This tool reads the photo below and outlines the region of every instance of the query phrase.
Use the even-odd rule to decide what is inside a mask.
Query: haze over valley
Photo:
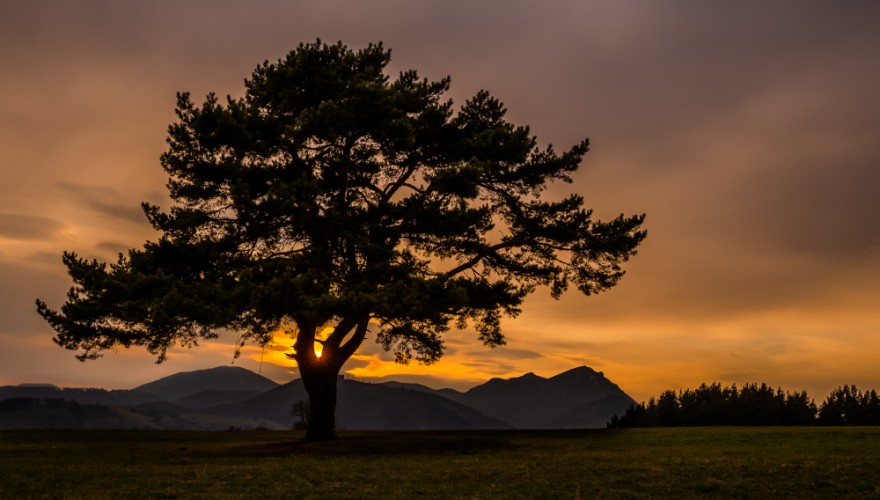
[[[299,379],[280,385],[245,368],[223,366],[210,369],[179,373],[127,390],[60,388],[50,384],[30,384],[0,387],[0,429],[25,428],[105,428],[214,430],[237,429],[291,429],[298,423],[308,397]],[[586,367],[579,367],[547,379],[530,373],[511,379],[497,378],[463,392],[450,389],[435,390],[423,385],[399,382],[366,383],[349,378],[338,381],[337,426],[346,429],[419,430],[451,429],[549,429],[602,428],[616,414],[621,415],[634,401],[601,373]]]

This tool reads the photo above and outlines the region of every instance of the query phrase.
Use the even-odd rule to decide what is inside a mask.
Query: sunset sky
[[[503,322],[509,345],[493,350],[484,349],[472,331],[451,332],[445,357],[433,366],[398,366],[369,339],[345,371],[363,381],[384,377],[464,389],[490,379],[534,372],[545,377],[584,364],[602,372],[638,401],[670,388],[694,387],[703,382],[763,382],[790,390],[806,390],[818,400],[843,383],[880,388],[880,1],[779,1],[757,2],[655,1],[376,0],[372,1],[54,1],[0,2],[0,385],[42,381],[73,387],[129,388],[176,372],[231,364],[234,337],[175,352],[160,366],[142,348],[109,352],[100,360],[82,363],[51,341],[53,332],[34,310],[35,297],[59,307],[71,283],[59,258],[64,249],[104,260],[156,236],[139,209],[141,200],[169,206],[159,158],[174,109],[176,91],[242,95],[243,81],[261,61],[278,59],[302,42],[339,40],[355,49],[380,40],[392,50],[391,74],[410,68],[431,79],[452,76],[451,97],[457,105],[483,88],[507,104],[510,121],[529,125],[540,142],[564,149],[589,136],[592,147],[569,189],[583,194],[600,218],[646,212],[649,235],[618,288],[588,299],[573,290],[556,302],[542,289],[527,299],[522,316]],[[292,341],[281,336],[271,347],[247,347],[236,363],[283,383],[296,376],[283,352]]]

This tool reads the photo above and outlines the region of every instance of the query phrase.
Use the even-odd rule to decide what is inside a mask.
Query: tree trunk
[[[326,339],[319,341],[323,347],[322,353],[319,357],[315,351],[315,339],[316,327],[306,322],[298,323],[299,331],[294,347],[296,359],[304,386],[309,396],[309,409],[306,438],[309,442],[335,439],[335,413],[339,373],[344,363],[353,355],[364,339],[369,325],[369,317],[357,321],[350,319],[343,319],[336,325],[333,332]],[[344,337],[356,327],[351,338],[343,344]]]
[[[300,370],[301,377],[309,397],[309,410],[307,424],[306,441],[318,441],[336,439],[335,426],[335,415],[337,391],[338,370],[332,370],[320,365],[310,369]]]

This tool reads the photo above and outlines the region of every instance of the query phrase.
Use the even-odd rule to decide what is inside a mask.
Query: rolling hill
[[[220,366],[214,368],[174,374],[134,388],[133,390],[144,393],[154,394],[167,401],[176,401],[204,391],[241,391],[259,393],[275,388],[280,384],[244,368],[232,366]]]
[[[529,373],[517,378],[505,379],[496,378],[463,393],[459,401],[490,416],[503,419],[515,427],[522,429],[586,428],[603,427],[614,414],[623,414],[627,408],[635,402],[616,385],[606,378],[602,372],[597,372],[585,365],[557,375],[548,379]]]
[[[309,401],[301,379],[281,385],[248,370],[236,367],[218,367],[210,369],[174,374],[126,391],[108,391],[101,389],[65,389],[43,384],[0,387],[0,428],[159,428],[164,429],[291,428],[298,419],[293,405]],[[634,401],[601,373],[584,366],[545,379],[532,373],[509,379],[496,378],[465,392],[400,382],[368,383],[339,377],[336,427],[348,429],[406,430],[461,429],[554,429],[604,427],[614,414],[622,414]]]

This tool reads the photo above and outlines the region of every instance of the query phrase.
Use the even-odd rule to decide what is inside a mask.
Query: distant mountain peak
[[[134,388],[134,390],[157,395],[169,401],[175,401],[205,391],[213,390],[224,391],[243,391],[262,392],[278,387],[277,383],[250,370],[241,367],[231,366],[219,366],[214,368],[177,373]]]
[[[337,421],[341,427],[352,429],[481,429],[500,428],[547,429],[604,427],[614,414],[621,414],[635,402],[601,372],[586,366],[580,366],[548,378],[530,372],[508,379],[494,378],[463,393],[450,389],[435,390],[423,385],[391,381],[379,384],[369,384],[341,378],[338,385]],[[111,425],[117,428],[138,427],[197,429],[254,428],[289,428],[295,423],[291,408],[296,402],[308,400],[308,396],[300,379],[281,385],[247,369],[234,366],[221,366],[208,369],[177,373],[140,386],[130,391],[94,389],[60,389],[49,384],[28,384],[0,387],[0,401],[13,399],[52,400],[63,398],[84,405],[80,412],[63,421],[61,425]],[[13,405],[0,410],[6,412],[0,422],[0,428],[31,427],[37,424],[35,415]],[[81,420],[90,416],[88,405],[100,405],[103,419],[108,407],[125,414],[112,423]]]
[[[546,380],[546,378],[536,374],[533,372],[528,372],[521,375],[513,377],[507,378],[502,378],[498,377],[491,379],[494,380],[507,382],[519,380],[523,381],[542,380]]]
[[[471,389],[462,395],[460,400],[485,414],[504,420],[519,428],[558,428],[601,427],[616,413],[623,411],[633,401],[621,389],[598,372],[587,366],[580,366],[549,378],[539,376],[531,372],[509,379],[494,378],[486,383]]]
[[[59,386],[53,384],[47,383],[24,383],[19,385],[16,387],[27,388],[44,388],[48,389],[61,390]]]
[[[573,377],[581,378],[586,377],[590,378],[595,377],[604,378],[604,373],[601,371],[597,371],[587,366],[582,365],[563,372],[551,377],[551,379],[561,379]]]

